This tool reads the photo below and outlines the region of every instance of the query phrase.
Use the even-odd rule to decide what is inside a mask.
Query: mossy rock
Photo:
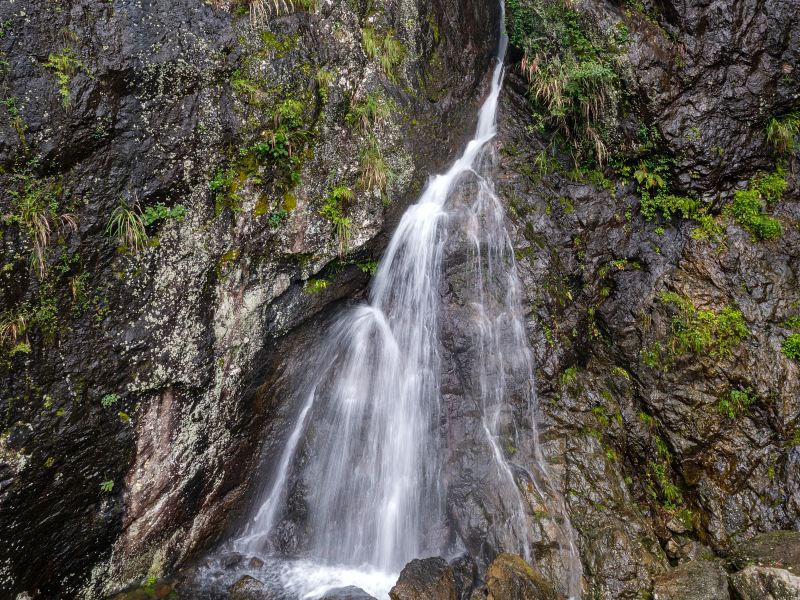
[[[549,582],[537,572],[518,555],[506,554],[500,554],[490,565],[486,574],[486,596],[488,600],[558,600],[560,597]]]

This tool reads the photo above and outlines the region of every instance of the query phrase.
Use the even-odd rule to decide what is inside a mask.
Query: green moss
[[[751,234],[754,240],[762,241],[778,239],[782,234],[782,228],[780,222],[766,214],[769,205],[779,201],[787,187],[785,171],[782,167],[778,167],[775,172],[768,174],[761,174],[753,179],[746,190],[739,190],[735,192],[733,202],[727,209],[727,213],[746,230]]]

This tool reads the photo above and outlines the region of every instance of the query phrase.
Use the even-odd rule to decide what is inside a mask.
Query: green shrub
[[[795,362],[800,363],[800,334],[791,334],[784,342],[782,346],[782,352],[787,358]]]

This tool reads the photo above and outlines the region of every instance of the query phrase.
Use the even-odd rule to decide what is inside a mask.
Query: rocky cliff
[[[249,482],[258,471],[265,421],[278,440],[282,424],[280,396],[259,394],[259,387],[276,377],[276,367],[317,335],[316,321],[362,291],[385,242],[385,235],[428,177],[448,163],[471,131],[497,37],[499,7],[477,2],[202,2],[9,1],[0,8],[2,251],[0,338],[2,342],[2,436],[0,440],[0,586],[3,598],[23,592],[48,597],[96,596],[152,574],[161,574],[212,546],[242,509]]]
[[[0,588],[2,597],[99,597],[189,564],[238,525],[294,414],[287,387],[304,354],[342,304],[361,296],[395,222],[429,176],[451,161],[473,128],[497,36],[499,9],[491,2],[440,0],[241,2],[89,0],[16,0],[0,5],[0,163],[2,268],[0,272],[0,415]],[[508,0],[507,24],[512,44],[500,119],[498,186],[506,205],[536,359],[543,447],[577,532],[587,598],[643,598],[661,574],[690,559],[715,559],[758,532],[800,528],[800,214],[796,136],[800,128],[800,7],[796,0],[680,2]],[[535,556],[557,589],[559,569],[542,513],[531,510]],[[497,553],[478,505],[458,516],[485,564]],[[463,395],[468,366],[444,329],[448,394]],[[460,282],[457,253],[449,255],[444,303],[457,306]]]

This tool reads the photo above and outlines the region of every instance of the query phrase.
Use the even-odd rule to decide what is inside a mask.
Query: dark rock
[[[757,566],[750,566],[730,576],[731,586],[736,594],[737,600],[800,600],[800,577],[785,569]]]
[[[470,556],[466,554],[450,561],[450,566],[453,571],[456,587],[456,595],[459,600],[467,600],[470,596],[478,580],[478,569],[475,560]]]
[[[346,587],[336,588],[326,591],[320,600],[375,600],[374,598],[362,589],[354,586],[348,586]]]
[[[248,568],[253,569],[259,569],[263,567],[264,566],[264,562],[258,558],[256,557],[252,557],[248,562]]]
[[[229,600],[278,600],[279,596],[275,596],[264,583],[250,576],[246,575],[237,580],[229,589]]]
[[[236,567],[241,564],[244,558],[240,553],[231,552],[221,555],[219,559],[220,564],[223,569],[232,569]]]
[[[656,577],[654,584],[654,600],[729,600],[730,596],[728,590],[728,577],[720,561],[696,560],[681,565]]]
[[[507,554],[500,554],[490,565],[486,574],[486,599],[491,600],[559,600],[559,596],[550,583],[546,580],[519,556]]]
[[[442,558],[417,559],[413,560],[404,567],[396,584],[391,590],[389,595],[392,600],[457,600],[456,583],[453,571],[446,561]]]

